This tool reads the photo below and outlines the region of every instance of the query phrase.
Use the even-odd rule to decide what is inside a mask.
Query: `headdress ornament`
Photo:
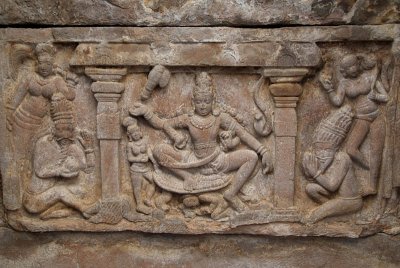
[[[49,60],[53,60],[53,59],[55,55],[56,51],[53,45],[49,43],[40,43],[36,45],[35,52],[37,56],[39,61]]]
[[[325,119],[321,122],[315,131],[313,139],[313,143],[316,144],[316,143],[324,145],[324,147],[328,148],[337,149],[345,139],[347,134],[349,131],[352,123],[353,115],[351,111],[351,106],[346,105],[341,108],[333,112]]]
[[[52,97],[50,107],[50,112],[51,118],[55,124],[75,124],[74,117],[73,105],[71,101],[67,100],[65,96],[61,93],[55,93]]]
[[[208,73],[206,72],[202,72],[196,75],[195,83],[195,87],[193,91],[193,95],[194,97],[199,96],[214,96],[213,91],[212,80]]]

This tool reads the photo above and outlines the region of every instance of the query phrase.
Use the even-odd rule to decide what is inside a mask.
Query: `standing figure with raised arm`
[[[371,125],[379,115],[379,109],[378,104],[388,102],[388,97],[387,92],[379,78],[379,70],[377,61],[374,57],[361,54],[351,54],[345,56],[340,63],[340,71],[343,77],[338,83],[336,89],[332,82],[332,78],[321,74],[320,81],[323,87],[327,92],[331,103],[336,106],[342,106],[346,96],[353,101],[353,111],[355,115],[354,126],[349,136],[346,146],[346,150],[351,159],[366,169],[370,169],[371,178],[365,181],[364,195],[373,194],[377,192],[377,182],[382,156],[384,140],[384,136],[371,139],[370,144],[371,149],[370,154],[370,160],[366,159],[360,148],[370,130]]]
[[[21,205],[21,191],[24,187],[20,170],[30,170],[32,164],[30,160],[33,149],[33,139],[43,125],[44,118],[49,114],[49,108],[51,99],[54,94],[59,93],[63,94],[67,100],[72,101],[75,97],[76,75],[66,75],[65,77],[68,83],[60,76],[56,72],[54,66],[56,50],[53,45],[46,43],[41,43],[36,45],[35,51],[37,62],[35,72],[24,72],[16,80],[12,95],[7,105],[7,129],[12,132],[11,141],[14,161],[10,178],[4,178],[5,189],[14,189],[11,194],[6,193],[5,204],[10,209],[18,209]],[[21,57],[30,58],[30,48],[20,45],[14,47],[16,51],[13,51]]]

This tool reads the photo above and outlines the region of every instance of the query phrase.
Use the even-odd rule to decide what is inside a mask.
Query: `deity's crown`
[[[316,144],[316,143],[323,144],[326,148],[337,149],[345,139],[347,134],[349,131],[352,123],[353,115],[352,111],[350,106],[346,105],[341,108],[333,112],[325,119],[321,122],[315,131],[313,139],[313,143]]]
[[[39,61],[53,60],[53,59],[55,55],[56,51],[53,45],[49,43],[40,43],[36,45],[35,52],[37,56]]]
[[[212,80],[208,73],[206,72],[202,72],[198,74],[196,74],[195,83],[195,87],[193,91],[193,95],[194,97],[199,96],[214,96],[213,88],[212,84]]]
[[[122,123],[127,129],[127,133],[130,134],[135,132],[139,130],[140,130],[139,125],[138,127],[137,119],[127,116],[129,117],[125,117]]]
[[[55,124],[74,124],[75,122],[74,117],[73,104],[71,101],[67,100],[65,96],[61,93],[55,93],[52,97],[50,107],[50,112],[51,118]]]

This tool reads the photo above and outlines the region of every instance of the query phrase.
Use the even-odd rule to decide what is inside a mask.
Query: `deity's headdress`
[[[346,68],[351,67],[349,66],[357,65],[359,66],[361,70],[370,70],[376,66],[377,62],[375,55],[371,54],[368,55],[360,53],[361,54],[351,54],[345,55],[342,59],[340,63],[340,68],[341,72],[344,72]]]
[[[212,80],[208,73],[206,72],[202,72],[198,74],[197,73],[195,80],[195,87],[193,91],[193,97],[195,98],[199,96],[209,96],[213,97],[214,95],[213,89]]]
[[[327,118],[322,121],[314,132],[313,143],[321,145],[325,148],[338,149],[341,144],[345,139],[347,134],[349,131],[352,123],[353,115],[351,111],[351,106],[346,105],[341,108],[331,113]]]
[[[127,129],[127,133],[130,134],[135,133],[135,132],[140,130],[140,129],[137,123],[137,119],[136,119],[132,117],[125,117],[122,123]]]
[[[52,44],[46,43],[40,43],[36,45],[35,52],[37,57],[39,61],[54,61],[54,57],[56,53],[56,49],[55,48]]]
[[[71,101],[67,100],[65,96],[61,93],[55,93],[52,97],[50,107],[50,112],[51,118],[55,125],[60,124],[70,124],[74,126],[75,125],[74,114],[74,109],[73,104]]]

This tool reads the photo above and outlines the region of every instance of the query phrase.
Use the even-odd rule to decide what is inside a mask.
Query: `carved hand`
[[[368,95],[367,94],[368,99],[373,101],[377,99],[377,93],[373,90],[371,90]]]
[[[179,134],[174,137],[174,146],[179,149],[183,149],[186,145],[188,139],[185,135],[181,134]]]
[[[81,131],[80,132],[80,136],[78,138],[80,142],[84,148],[85,150],[92,149],[93,149],[94,145],[94,139],[93,134],[87,131],[83,130]]]
[[[139,102],[135,102],[137,103],[134,103],[133,108],[129,109],[129,113],[134,116],[136,117],[138,116],[142,116],[150,112],[151,112],[150,108],[145,105],[145,104]]]
[[[321,74],[319,77],[319,81],[325,90],[329,92],[334,90],[333,86],[332,79],[331,77],[325,74]]]
[[[13,130],[14,118],[13,110],[11,111],[7,111],[6,118],[6,126],[8,130],[8,131],[12,131]]]
[[[318,172],[318,161],[315,156],[315,155],[310,152],[306,152],[303,157],[303,166],[305,175],[309,178],[314,179],[314,176],[316,176]]]
[[[67,84],[73,87],[75,87],[77,85],[79,81],[79,77],[76,74],[68,72],[66,74],[66,78]]]
[[[262,154],[262,167],[263,165],[262,172],[263,174],[267,174],[272,172],[273,170],[273,166],[272,161],[270,157],[268,152],[267,151]]]

